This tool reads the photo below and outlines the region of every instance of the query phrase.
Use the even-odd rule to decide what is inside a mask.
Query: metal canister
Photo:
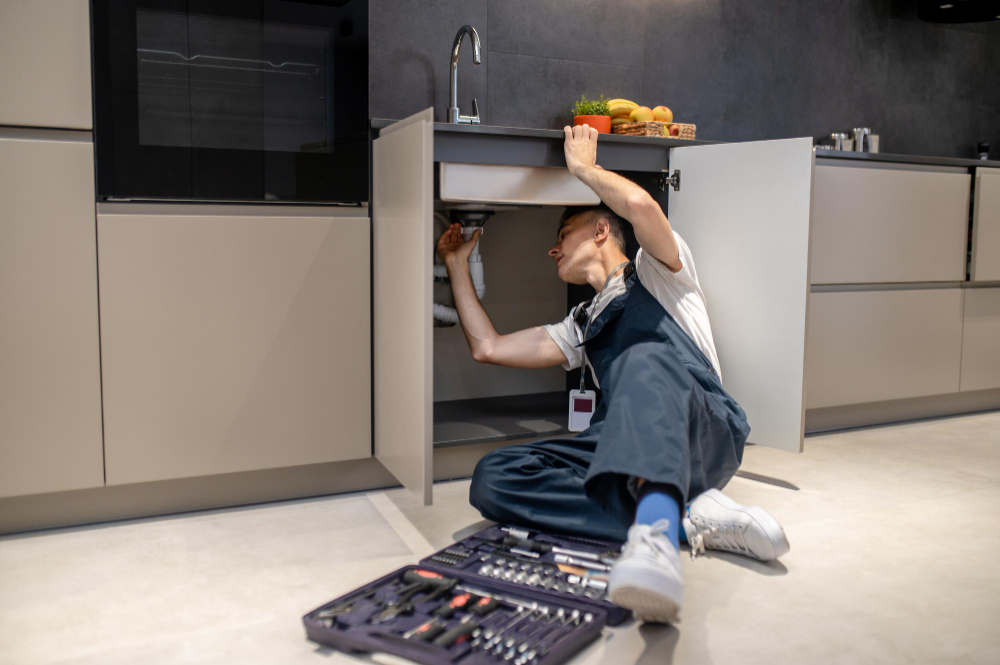
[[[837,150],[843,150],[845,149],[843,145],[844,140],[848,138],[847,134],[842,132],[835,132],[830,135],[830,139],[832,143],[832,149]]]
[[[864,152],[868,151],[868,138],[871,132],[870,128],[853,128],[854,140],[854,152]]]

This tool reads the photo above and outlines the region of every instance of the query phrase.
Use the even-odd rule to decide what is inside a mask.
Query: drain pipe
[[[458,211],[452,210],[450,220],[462,223],[462,233],[465,241],[471,240],[477,229],[482,229],[487,219],[493,215],[493,211]],[[485,277],[481,255],[479,249],[481,234],[468,258],[468,266],[477,297],[481,300],[486,292]],[[433,311],[434,318],[444,323],[453,325],[459,322],[457,310],[453,307],[434,302]],[[447,267],[442,264],[434,264],[434,279],[448,280]]]

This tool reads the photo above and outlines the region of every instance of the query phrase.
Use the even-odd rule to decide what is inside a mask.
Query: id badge
[[[579,432],[587,429],[590,425],[591,419],[596,407],[596,392],[589,390],[571,390],[569,394],[569,406],[568,429],[573,432]]]

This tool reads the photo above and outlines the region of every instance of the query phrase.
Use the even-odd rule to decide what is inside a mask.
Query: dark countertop
[[[453,132],[461,134],[514,136],[563,140],[563,130],[498,126],[490,125],[463,125],[447,123],[434,122],[434,132]],[[657,137],[643,137],[613,134],[601,134],[598,141],[605,142],[644,145],[654,142],[656,146],[665,148],[695,145],[707,145],[719,142],[681,139],[668,139]],[[372,129],[380,130],[398,121],[397,120],[383,119],[371,119]]]
[[[845,151],[823,150],[816,150],[816,158],[829,159],[835,159],[858,160],[874,162],[903,163],[937,166],[948,166],[964,168],[979,167],[1000,168],[1000,160],[985,160],[958,158],[910,155],[879,153],[861,153]]]
[[[440,162],[450,162],[555,167],[566,167],[563,152],[564,135],[562,130],[510,127],[487,125],[462,125],[434,122],[434,160]],[[670,148],[697,145],[706,145],[718,142],[605,134],[601,134],[598,144],[598,160],[602,167],[615,171],[652,172],[658,173],[666,170]],[[397,121],[387,119],[372,119],[371,124],[375,133]]]
[[[562,152],[563,130],[496,126],[492,125],[462,125],[435,122],[435,161],[548,166],[565,166]],[[618,171],[663,171],[667,166],[669,148],[720,143],[716,141],[688,140],[606,134],[600,134],[598,159],[603,167]],[[816,158],[855,160],[969,168],[977,167],[1000,168],[1000,161],[928,156],[817,150]],[[397,121],[388,119],[372,119],[371,124],[375,132]]]

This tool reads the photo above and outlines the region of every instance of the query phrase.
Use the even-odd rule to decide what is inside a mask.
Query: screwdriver
[[[605,558],[616,558],[621,553],[611,551],[599,553],[568,549],[554,544],[511,535],[507,535],[502,539],[492,539],[475,536],[471,538],[506,548],[511,551],[517,549],[539,554],[553,553],[600,562]]]
[[[475,603],[481,600],[468,593],[464,593],[452,598],[449,603],[442,605],[432,612],[434,618],[409,631],[403,635],[404,639],[415,638],[422,641],[427,641],[439,635],[444,629],[446,624],[445,620],[451,617],[457,609],[462,608],[471,603]]]
[[[440,635],[432,641],[435,646],[449,647],[471,634],[479,625],[479,621],[472,621],[476,618],[476,614],[468,614],[459,624]]]

